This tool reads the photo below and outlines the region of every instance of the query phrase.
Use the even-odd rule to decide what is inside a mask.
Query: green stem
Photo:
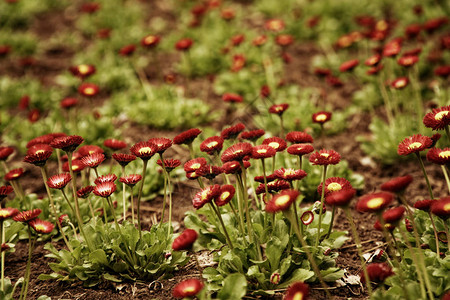
[[[68,198],[66,194],[65,193],[64,189],[61,189],[61,191],[63,195],[64,198],[68,204],[68,205],[70,208],[73,215],[76,216],[75,211]]]
[[[283,118],[281,114],[280,117],[280,126],[281,138],[284,138],[284,127]]]
[[[190,155],[190,158],[193,159],[195,158],[195,155],[193,147],[192,142],[188,144],[189,151]]]
[[[449,228],[447,224],[447,222],[448,221],[444,220],[444,227],[446,232],[447,238],[447,242],[448,250],[450,253],[450,235]]]
[[[267,178],[266,174],[265,161],[264,159],[261,159],[263,171],[263,176],[265,188],[265,193],[266,201],[268,201],[269,197]]]
[[[434,233],[436,248],[436,253],[438,258],[440,256],[439,241],[437,231],[435,224],[434,219],[431,213],[432,212],[428,212],[431,222]]]
[[[325,239],[329,238],[329,237],[331,233],[334,222],[335,216],[336,207],[334,204],[332,207],[332,213],[330,225],[328,229],[328,231],[325,237]]]
[[[222,218],[219,208],[215,206],[213,202],[209,202],[210,205],[217,216],[222,227],[226,238],[229,246],[232,251],[234,248],[232,242],[230,238],[227,230]]]
[[[24,281],[22,287],[21,293],[19,299],[21,299],[25,300],[27,296],[28,288],[30,277],[31,263],[32,253],[34,249],[34,240],[32,239],[32,235],[30,225],[27,225],[28,228],[29,240],[28,256],[26,268],[24,277]]]
[[[430,182],[426,171],[425,168],[423,161],[419,153],[417,152],[416,151],[416,156],[418,159],[423,173],[425,178],[429,193],[431,199],[435,199],[434,198]]]
[[[352,233],[357,249],[361,262],[366,285],[369,296],[369,298],[372,294],[372,289],[370,281],[370,279],[366,266],[365,260],[363,256],[362,249],[362,247],[356,227],[352,216],[349,207],[344,207],[344,211],[349,222],[351,227]]]
[[[319,213],[318,228],[316,240],[315,245],[316,250],[319,244],[319,243],[321,232],[322,218],[324,201],[325,189],[326,171],[327,173],[327,165],[324,165],[322,177],[322,191],[321,198],[320,202],[321,202]]]
[[[131,193],[131,203],[132,219],[132,223],[135,224],[135,216],[134,201],[133,191],[133,187],[130,187]]]
[[[447,124],[444,128],[448,139],[450,143],[450,132],[449,127]]]
[[[445,166],[443,165],[441,165],[441,168],[445,178],[445,180],[450,194],[450,182],[448,174]]]
[[[126,220],[126,215],[127,211],[126,206],[127,208],[126,201],[126,195],[125,190],[126,192],[126,185],[124,181],[122,184],[122,193],[123,211],[123,220]],[[125,177],[125,166],[122,166],[122,177]]]
[[[1,254],[1,291],[4,292],[4,277],[5,259],[5,251],[2,251]],[[1,241],[1,245],[3,245],[5,242],[5,236],[4,223],[4,219],[0,220]]]
[[[141,218],[140,211],[141,201],[143,188],[145,179],[148,161],[149,160],[143,160],[143,165],[142,178],[141,183],[139,188],[137,204],[137,213],[138,223],[139,237],[142,238]]]
[[[240,223],[239,218],[238,213],[237,213],[235,208],[232,202],[229,202],[231,208],[235,217],[235,218],[238,222],[240,231],[241,231],[241,234],[244,238],[245,234],[245,231],[243,227],[241,221]]]

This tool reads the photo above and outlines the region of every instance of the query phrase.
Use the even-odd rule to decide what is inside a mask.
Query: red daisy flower
[[[86,167],[80,159],[76,159],[72,161],[72,171],[76,173],[80,172]],[[68,162],[65,162],[62,168],[64,172],[69,172],[69,166]]]
[[[431,162],[436,164],[443,165],[450,164],[450,148],[438,149],[440,148],[431,148],[427,153],[427,160]]]
[[[290,183],[284,180],[276,180],[278,181],[273,181],[268,183],[267,186],[268,192],[273,193],[271,192],[276,192],[290,189]],[[260,194],[265,193],[265,186],[264,184],[260,184],[257,188],[256,190],[256,194]]]
[[[419,24],[409,24],[405,29],[405,34],[408,39],[411,39],[417,37],[420,33],[422,29],[422,26]]]
[[[38,166],[44,166],[52,154],[53,150],[49,145],[43,144],[36,144],[28,149],[27,154],[24,159],[23,161]]]
[[[287,148],[287,152],[292,155],[295,155],[302,156],[306,154],[308,154],[314,151],[314,149],[312,145],[308,144],[293,144]]]
[[[94,184],[98,185],[98,184],[107,182],[111,182],[113,183],[116,179],[117,181],[117,176],[114,174],[109,174],[101,176],[96,179],[95,178]]]
[[[404,191],[410,184],[413,180],[413,179],[411,175],[407,175],[405,176],[397,177],[390,180],[384,183],[380,187],[382,191],[386,191],[394,193],[399,193]]]
[[[383,282],[386,278],[391,276],[395,274],[393,272],[391,267],[386,263],[372,263],[367,265],[367,270],[369,277],[370,281],[379,282]],[[363,283],[365,283],[365,277],[363,273],[361,272],[360,276],[362,284]]]
[[[263,159],[275,156],[276,152],[276,150],[270,146],[268,145],[263,145],[265,144],[261,145],[260,145],[253,147],[251,154],[251,157],[254,159]]]
[[[246,60],[245,56],[241,54],[237,54],[233,56],[233,57],[231,69],[232,72],[236,72],[240,70],[245,66]],[[242,96],[240,101],[239,100],[240,95],[239,97],[223,97],[226,95],[223,95],[222,98],[225,102],[241,102],[243,101],[243,100]],[[235,95],[237,94],[232,94]],[[238,100],[238,101],[234,101],[237,100]]]
[[[225,128],[221,133],[221,137],[225,140],[231,139],[235,139],[239,134],[240,133],[245,129],[245,125],[241,123],[239,123],[235,125],[228,128]]]
[[[448,19],[445,15],[444,17],[440,17],[428,20],[423,24],[423,28],[429,33],[431,33],[438,29],[442,26],[448,23]]]
[[[62,173],[64,174],[59,174],[51,176],[47,181],[47,185],[51,188],[56,189],[62,189],[71,181],[72,177],[67,173]]]
[[[3,199],[14,190],[12,186],[8,185],[4,186],[0,186],[0,202]]]
[[[136,46],[132,44],[124,46],[118,51],[119,55],[124,56],[130,56],[135,52],[136,48]]]
[[[437,200],[431,199],[426,199],[417,201],[416,202],[414,205],[415,208],[421,210],[428,212],[430,211],[431,205]]]
[[[275,152],[280,152],[285,150],[287,148],[287,144],[285,140],[281,138],[277,137],[273,137],[263,140],[262,145],[267,145],[271,147],[277,151]]]
[[[58,217],[58,222],[61,226],[66,225],[67,225],[70,220],[68,215],[67,214],[63,214]]]
[[[241,139],[245,139],[254,142],[265,134],[265,130],[261,129],[258,129],[254,130],[241,132],[240,137]]]
[[[222,100],[225,102],[235,103],[239,103],[243,102],[243,97],[235,93],[226,93],[222,95]]]
[[[274,196],[267,202],[266,207],[266,211],[270,213],[274,213],[287,210],[300,194],[298,191],[294,190],[285,190]]]
[[[160,36],[156,35],[146,35],[141,41],[141,45],[146,48],[153,48],[157,46],[159,44],[160,40]]]
[[[269,182],[275,181],[275,180],[279,178],[274,174],[271,174],[266,176],[266,181]],[[264,183],[264,176],[255,176],[254,179],[254,181],[261,183]]]
[[[94,65],[85,64],[81,64],[79,65],[70,67],[69,70],[73,75],[82,79],[84,79],[96,73],[96,69]]]
[[[148,160],[155,154],[158,149],[158,147],[153,143],[143,141],[145,142],[139,142],[134,145],[130,148],[130,151],[136,156],[142,159],[143,160]]]
[[[300,169],[296,170],[292,169],[286,169],[282,168],[274,171],[274,175],[279,179],[288,181],[289,182],[296,180],[300,180],[307,176],[307,173],[304,171]]]
[[[306,226],[312,223],[314,219],[314,215],[313,212],[308,210],[303,213],[300,218],[301,222]]]
[[[217,136],[213,136],[204,140],[200,145],[200,149],[201,151],[209,154],[210,155],[214,155],[219,153],[222,149],[224,141],[222,137]]]
[[[94,145],[84,145],[80,147],[77,152],[79,152],[79,153],[82,157],[94,154],[95,153],[104,153],[104,151],[101,147]]]
[[[379,192],[377,193],[367,194],[359,198],[358,203],[357,201],[356,209],[361,212],[378,212],[384,209],[385,208],[392,202],[393,198],[393,194],[386,192]]]
[[[131,154],[113,153],[112,156],[120,165],[124,167],[130,163],[130,162],[135,160],[136,158],[136,156]]]
[[[40,209],[32,209],[34,210],[23,211],[16,214],[13,218],[14,221],[21,222],[28,222],[36,218],[41,214],[42,210]]]
[[[353,197],[355,196],[356,192],[357,191],[352,188],[348,189],[343,189],[339,191],[334,192],[328,195],[325,199],[326,203],[333,206],[339,206],[341,207],[348,206]]]
[[[399,144],[397,152],[400,155],[406,156],[412,153],[417,153],[425,149],[426,149],[430,148],[433,142],[428,136],[424,136],[420,134],[419,134],[411,136],[405,139]]]
[[[231,41],[232,46],[239,46],[243,41],[244,43],[245,37],[243,34],[238,34],[234,36],[233,35],[230,39],[230,43]]]
[[[14,151],[15,150],[11,147],[0,147],[0,161],[5,161]]]
[[[294,144],[311,143],[313,143],[313,139],[312,136],[305,132],[299,131],[293,131],[286,134],[286,140]]]
[[[11,50],[11,46],[7,45],[0,45],[0,57],[3,57],[7,55]]]
[[[112,194],[116,191],[116,185],[112,182],[101,182],[103,183],[99,183],[94,187],[93,192],[96,195],[105,198],[109,197]]]
[[[366,59],[365,64],[367,66],[375,67],[376,66],[380,63],[381,59],[381,55],[377,54],[376,54]]]
[[[115,151],[126,148],[127,144],[123,141],[115,139],[106,139],[103,144],[104,146],[109,148],[114,151]]]
[[[383,50],[383,56],[387,57],[391,57],[395,56],[400,53],[401,49],[401,40],[399,39],[395,39],[386,44]]]
[[[175,238],[172,244],[172,249],[176,251],[187,250],[189,250],[197,239],[198,235],[196,231],[192,229],[186,229],[176,238]]]
[[[281,104],[275,104],[269,107],[268,111],[270,112],[268,113],[276,114],[281,116],[289,107],[289,104],[285,103]]]
[[[267,40],[267,36],[263,35],[260,35],[253,39],[252,43],[253,45],[258,47],[262,46],[266,43],[268,39]]]
[[[156,152],[161,154],[165,152],[166,150],[172,146],[172,140],[167,138],[152,138],[147,141],[157,146],[156,151]]]
[[[186,131],[185,131],[174,137],[173,142],[175,144],[191,144],[196,137],[202,132],[200,129],[196,128],[193,128]]]
[[[267,21],[266,21],[264,26],[265,28],[265,29],[276,32],[283,30],[285,27],[284,21],[280,19],[271,19]]]
[[[82,163],[86,166],[90,167],[91,168],[95,168],[99,166],[105,159],[105,155],[101,153],[95,153],[81,158]]]
[[[60,107],[63,109],[70,109],[78,105],[78,99],[74,98],[64,98],[60,103]]]
[[[440,66],[435,68],[434,73],[436,75],[445,78],[450,74],[450,65],[443,65],[445,66]]]
[[[54,224],[48,221],[45,221],[37,218],[28,222],[28,223],[36,232],[37,233],[43,234],[47,234],[52,232],[54,228]]]
[[[142,181],[142,176],[139,174],[131,174],[120,178],[119,181],[126,184],[127,185],[131,187],[135,186],[141,179]]]
[[[333,150],[327,150],[323,149],[321,150],[316,152],[310,155],[309,161],[314,165],[334,165],[338,163],[339,163],[340,159],[341,158],[339,153]]]
[[[399,207],[397,207],[389,209],[383,212],[382,216],[385,222],[388,223],[395,225],[396,224],[401,220],[403,216],[405,211],[405,207],[401,206]]]
[[[416,55],[404,55],[398,59],[397,62],[400,65],[404,67],[410,67],[417,63],[419,61],[419,57]]]
[[[174,288],[172,292],[173,297],[181,299],[182,298],[189,298],[193,297],[199,293],[203,288],[204,285],[200,280],[192,278],[194,279],[188,279],[181,282],[177,284]]]
[[[251,144],[249,143],[243,142],[245,143],[238,143],[234,145],[231,146],[225,150],[224,151],[221,156],[221,161],[225,163],[225,162],[234,161],[243,161],[246,156],[250,156],[253,148]]]
[[[77,191],[77,196],[80,198],[87,198],[92,191],[93,191],[94,187],[95,186],[87,186],[82,188],[78,190]]]
[[[19,210],[15,208],[8,207],[6,208],[0,208],[0,221],[2,221],[9,218],[12,218],[19,213]]]
[[[222,171],[226,174],[234,174],[241,173],[241,166],[239,162],[237,161],[231,161],[224,163],[222,167]],[[251,164],[247,161],[243,161],[244,167],[245,169],[249,168]]]
[[[312,121],[315,123],[323,124],[331,120],[332,114],[331,112],[321,111],[320,112],[314,113],[312,116]]]
[[[199,176],[201,176],[206,178],[210,180],[214,179],[217,176],[223,172],[221,167],[210,165],[207,165],[209,164],[203,166],[194,172]]]
[[[405,218],[405,227],[408,232],[412,232],[413,231],[413,227],[409,219]]]
[[[99,86],[95,84],[91,83],[83,83],[79,86],[78,91],[82,96],[88,97],[92,97],[98,94],[99,92]]]
[[[440,130],[446,128],[450,123],[450,106],[442,106],[444,107],[437,108],[432,110],[432,112],[427,113],[423,119],[423,122],[426,127],[431,128],[434,130]]]
[[[218,206],[223,206],[227,204],[231,201],[235,194],[235,189],[233,185],[224,185],[220,187],[220,192],[218,196],[214,199],[215,204]]]
[[[4,177],[5,180],[8,181],[13,181],[19,179],[24,174],[24,170],[21,168],[17,168],[19,169],[14,169],[9,171]]]
[[[27,143],[26,148],[30,148],[35,145],[38,144],[48,144],[48,145],[52,142],[55,137],[49,134],[45,135],[43,135],[35,138],[31,140]]]
[[[446,197],[444,197],[437,200],[432,203],[431,206],[430,211],[435,215],[445,220],[447,220],[450,216],[450,196]]]
[[[307,300],[309,295],[309,289],[308,285],[302,282],[296,282],[290,286],[286,292],[284,299],[285,300]]]
[[[359,60],[357,59],[353,59],[342,63],[339,68],[340,72],[346,72],[351,71],[359,65]]]
[[[54,148],[61,149],[66,152],[72,152],[85,140],[80,136],[76,135],[73,135],[69,136],[63,136],[54,138],[50,143],[50,146]]]
[[[177,159],[164,159],[164,166],[167,172],[169,173],[174,169],[179,166],[180,166],[181,162]],[[163,167],[162,162],[161,160],[158,160],[157,163],[159,166]]]
[[[325,80],[328,85],[332,87],[342,87],[343,85],[343,83],[339,78],[332,75],[330,75],[326,77]]]
[[[325,180],[325,196],[327,196],[331,194],[332,193],[348,189],[352,189],[352,186],[350,182],[344,178],[340,177],[330,177]],[[321,195],[322,193],[322,184],[321,182],[317,189],[318,194]]]
[[[220,194],[220,190],[221,190],[219,185],[213,185],[207,187],[203,189],[195,195],[192,201],[193,207],[197,209],[200,209],[201,207],[217,198]]]
[[[181,51],[186,51],[190,49],[193,44],[193,40],[189,38],[185,38],[176,42],[175,47],[176,50]]]
[[[396,89],[402,89],[406,87],[409,83],[409,79],[406,77],[401,77],[396,79],[391,82],[391,86]]]
[[[292,35],[286,34],[281,34],[276,36],[275,41],[279,46],[285,47],[290,45],[294,42],[294,38]]]
[[[205,158],[201,157],[187,161],[184,165],[184,171],[187,172],[194,172],[202,167],[202,166],[207,165],[207,162]]]

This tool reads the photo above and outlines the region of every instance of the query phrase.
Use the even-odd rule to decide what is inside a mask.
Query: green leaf
[[[53,280],[58,279],[62,277],[63,276],[57,273],[52,273],[50,274],[40,274],[38,277],[39,280]]]
[[[122,282],[122,280],[116,276],[112,275],[108,273],[104,273],[103,276],[104,279],[107,280],[115,282]]]
[[[288,287],[291,283],[298,281],[305,281],[313,277],[314,276],[314,272],[309,270],[303,269],[299,268],[301,269],[296,269],[292,274],[292,275],[289,280],[286,281],[278,285],[279,288],[284,288]]]
[[[332,267],[333,268],[329,268],[326,270],[321,270],[321,272],[320,272],[322,276],[324,281],[331,282],[333,282],[343,277],[345,273],[345,271],[338,268]]]
[[[273,272],[279,268],[279,263],[282,256],[285,248],[283,247],[281,242],[277,237],[273,237],[267,244],[266,251],[266,255],[270,263],[271,272]]]
[[[225,300],[236,300],[241,299],[245,296],[247,288],[247,282],[245,276],[239,273],[235,273],[229,275],[225,278],[223,287],[218,294],[218,299]]]
[[[89,254],[89,259],[94,263],[98,263],[98,264],[107,266],[109,263],[106,255],[103,249],[97,249]]]
[[[38,298],[36,299],[39,300],[51,300],[51,298],[45,295],[43,295]]]

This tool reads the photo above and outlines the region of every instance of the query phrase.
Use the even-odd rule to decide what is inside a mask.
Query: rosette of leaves
[[[45,248],[51,252],[46,256],[56,260],[58,262],[49,264],[54,273],[40,275],[39,278],[44,280],[53,279],[67,281],[82,280],[85,286],[95,286],[102,280],[107,280],[115,282],[121,282],[127,280],[154,280],[170,277],[177,268],[187,263],[188,258],[185,252],[177,251],[171,253],[172,235],[167,235],[167,224],[153,226],[149,231],[142,231],[142,238],[139,238],[139,230],[132,224],[126,221],[120,226],[120,230],[110,223],[106,225],[98,219],[85,225],[85,230],[95,248],[91,253],[85,244],[76,240],[70,240],[75,251],[71,252],[64,249],[58,250],[51,244],[46,244]]]

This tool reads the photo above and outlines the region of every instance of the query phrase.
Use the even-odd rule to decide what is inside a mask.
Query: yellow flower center
[[[91,87],[88,87],[84,89],[84,93],[88,95],[92,95],[95,94],[95,89]]]
[[[9,216],[9,212],[8,211],[4,211],[0,210],[0,217],[4,218],[8,216]]]
[[[151,44],[155,42],[156,38],[153,36],[149,36],[145,38],[145,43],[147,44]]]
[[[446,203],[448,204],[445,204],[443,208],[445,210],[443,211],[450,212],[450,203]]]
[[[152,153],[152,149],[149,147],[144,147],[140,149],[139,152],[141,155],[146,154]]]
[[[323,157],[327,158],[331,155],[328,153],[321,153],[320,155]]]
[[[258,149],[257,151],[259,154],[263,154],[267,153],[267,149]]]
[[[208,148],[216,146],[218,143],[217,141],[213,141],[207,144],[207,146]]]
[[[406,80],[400,80],[395,83],[395,87],[398,88],[405,87],[406,85]]]
[[[376,198],[374,198],[369,200],[367,203],[367,207],[371,209],[377,209],[384,203],[384,199],[380,197]]]
[[[226,191],[225,192],[221,194],[220,199],[223,201],[227,199],[229,197],[230,193],[231,192]]]
[[[302,292],[298,292],[294,295],[293,300],[303,300],[303,294]]]
[[[203,201],[207,199],[208,195],[208,190],[206,190],[202,192],[201,197],[201,198]]]
[[[195,292],[195,287],[193,286],[189,286],[185,288],[184,291],[186,293],[190,293]]]
[[[448,159],[450,156],[450,152],[448,149],[447,151],[443,151],[439,153],[439,157],[446,159]]]
[[[408,147],[408,149],[412,150],[420,148],[423,144],[419,142],[413,142],[415,143],[411,143]]]
[[[440,121],[441,121],[443,117],[448,115],[449,111],[442,111],[438,113],[435,116],[435,120]]]
[[[243,150],[241,149],[237,150],[233,153],[235,154],[238,154],[243,152]]]
[[[327,120],[327,115],[323,114],[320,114],[316,116],[316,121],[323,122]]]
[[[382,21],[378,21],[376,25],[376,29],[379,31],[385,31],[388,27],[388,23],[384,20],[380,20]]]
[[[285,169],[284,176],[286,176],[295,175],[295,171],[292,169],[287,169],[286,171]]]
[[[36,226],[35,224],[35,230],[39,232],[45,232],[46,230],[46,226],[45,226],[41,224],[37,224]]]
[[[44,150],[40,149],[42,150],[37,150],[35,153],[35,155],[41,154],[45,152],[45,150]]]
[[[336,182],[333,182],[331,183],[327,186],[327,189],[330,191],[340,191],[342,189],[342,185]]]
[[[275,149],[278,149],[280,145],[278,142],[272,142],[268,144],[269,146]]]
[[[88,73],[90,69],[88,65],[84,64],[80,65],[79,64],[78,69],[79,73],[84,74]]]
[[[286,204],[290,201],[290,196],[288,195],[283,195],[279,197],[275,200],[276,205],[278,206],[282,206]]]

